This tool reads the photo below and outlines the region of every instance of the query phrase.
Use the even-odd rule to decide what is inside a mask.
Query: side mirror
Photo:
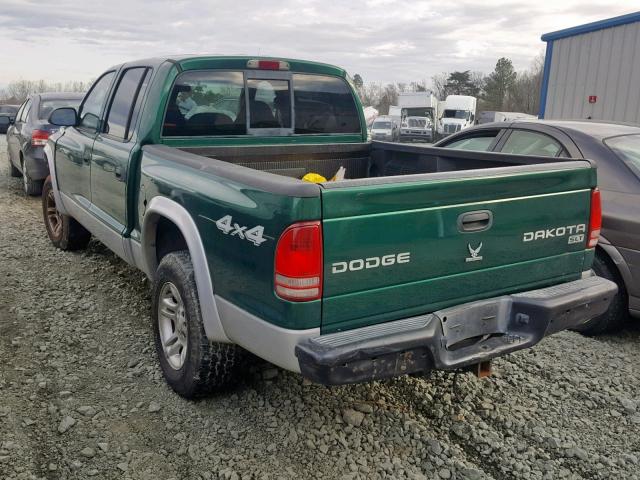
[[[14,123],[10,116],[6,115],[0,115],[0,127],[7,127],[8,129],[8,126]]]
[[[51,113],[48,120],[50,124],[63,127],[76,126],[78,123],[78,118],[77,113],[75,109],[70,107],[65,107],[56,109]]]

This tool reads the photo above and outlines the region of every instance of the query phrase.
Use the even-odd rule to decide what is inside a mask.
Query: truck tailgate
[[[595,171],[587,161],[569,161],[560,163],[394,177],[376,178],[323,184],[322,197],[324,268],[322,331],[326,333],[389,321],[429,312],[470,301],[576,279],[580,277],[585,261],[591,190],[596,184]]]

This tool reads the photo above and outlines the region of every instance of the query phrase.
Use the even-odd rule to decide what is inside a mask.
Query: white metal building
[[[589,119],[640,124],[640,11],[618,17],[545,34],[541,37],[547,44],[542,86],[539,117],[549,119]]]

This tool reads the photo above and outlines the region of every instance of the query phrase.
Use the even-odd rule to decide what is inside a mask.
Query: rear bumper
[[[605,312],[618,287],[612,281],[593,276],[546,288],[474,302],[442,310],[435,313],[307,339],[297,344],[295,351],[302,375],[317,383],[332,385],[364,382],[435,369],[448,370],[464,367],[533,346],[546,336],[567,329],[573,328]]]

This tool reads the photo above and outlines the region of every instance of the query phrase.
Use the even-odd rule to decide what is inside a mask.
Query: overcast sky
[[[360,73],[365,81],[404,82],[431,78],[434,74],[456,70],[492,71],[497,59],[502,56],[511,57],[517,69],[527,68],[535,56],[545,49],[540,34],[638,10],[638,2],[630,0],[442,0],[436,1],[370,0],[366,1],[310,0],[163,1],[141,0],[56,0],[52,1],[0,0],[0,86],[17,79],[62,81],[91,79],[113,64],[150,56],[181,53],[201,53],[281,56],[321,61],[342,66],[351,74]]]

